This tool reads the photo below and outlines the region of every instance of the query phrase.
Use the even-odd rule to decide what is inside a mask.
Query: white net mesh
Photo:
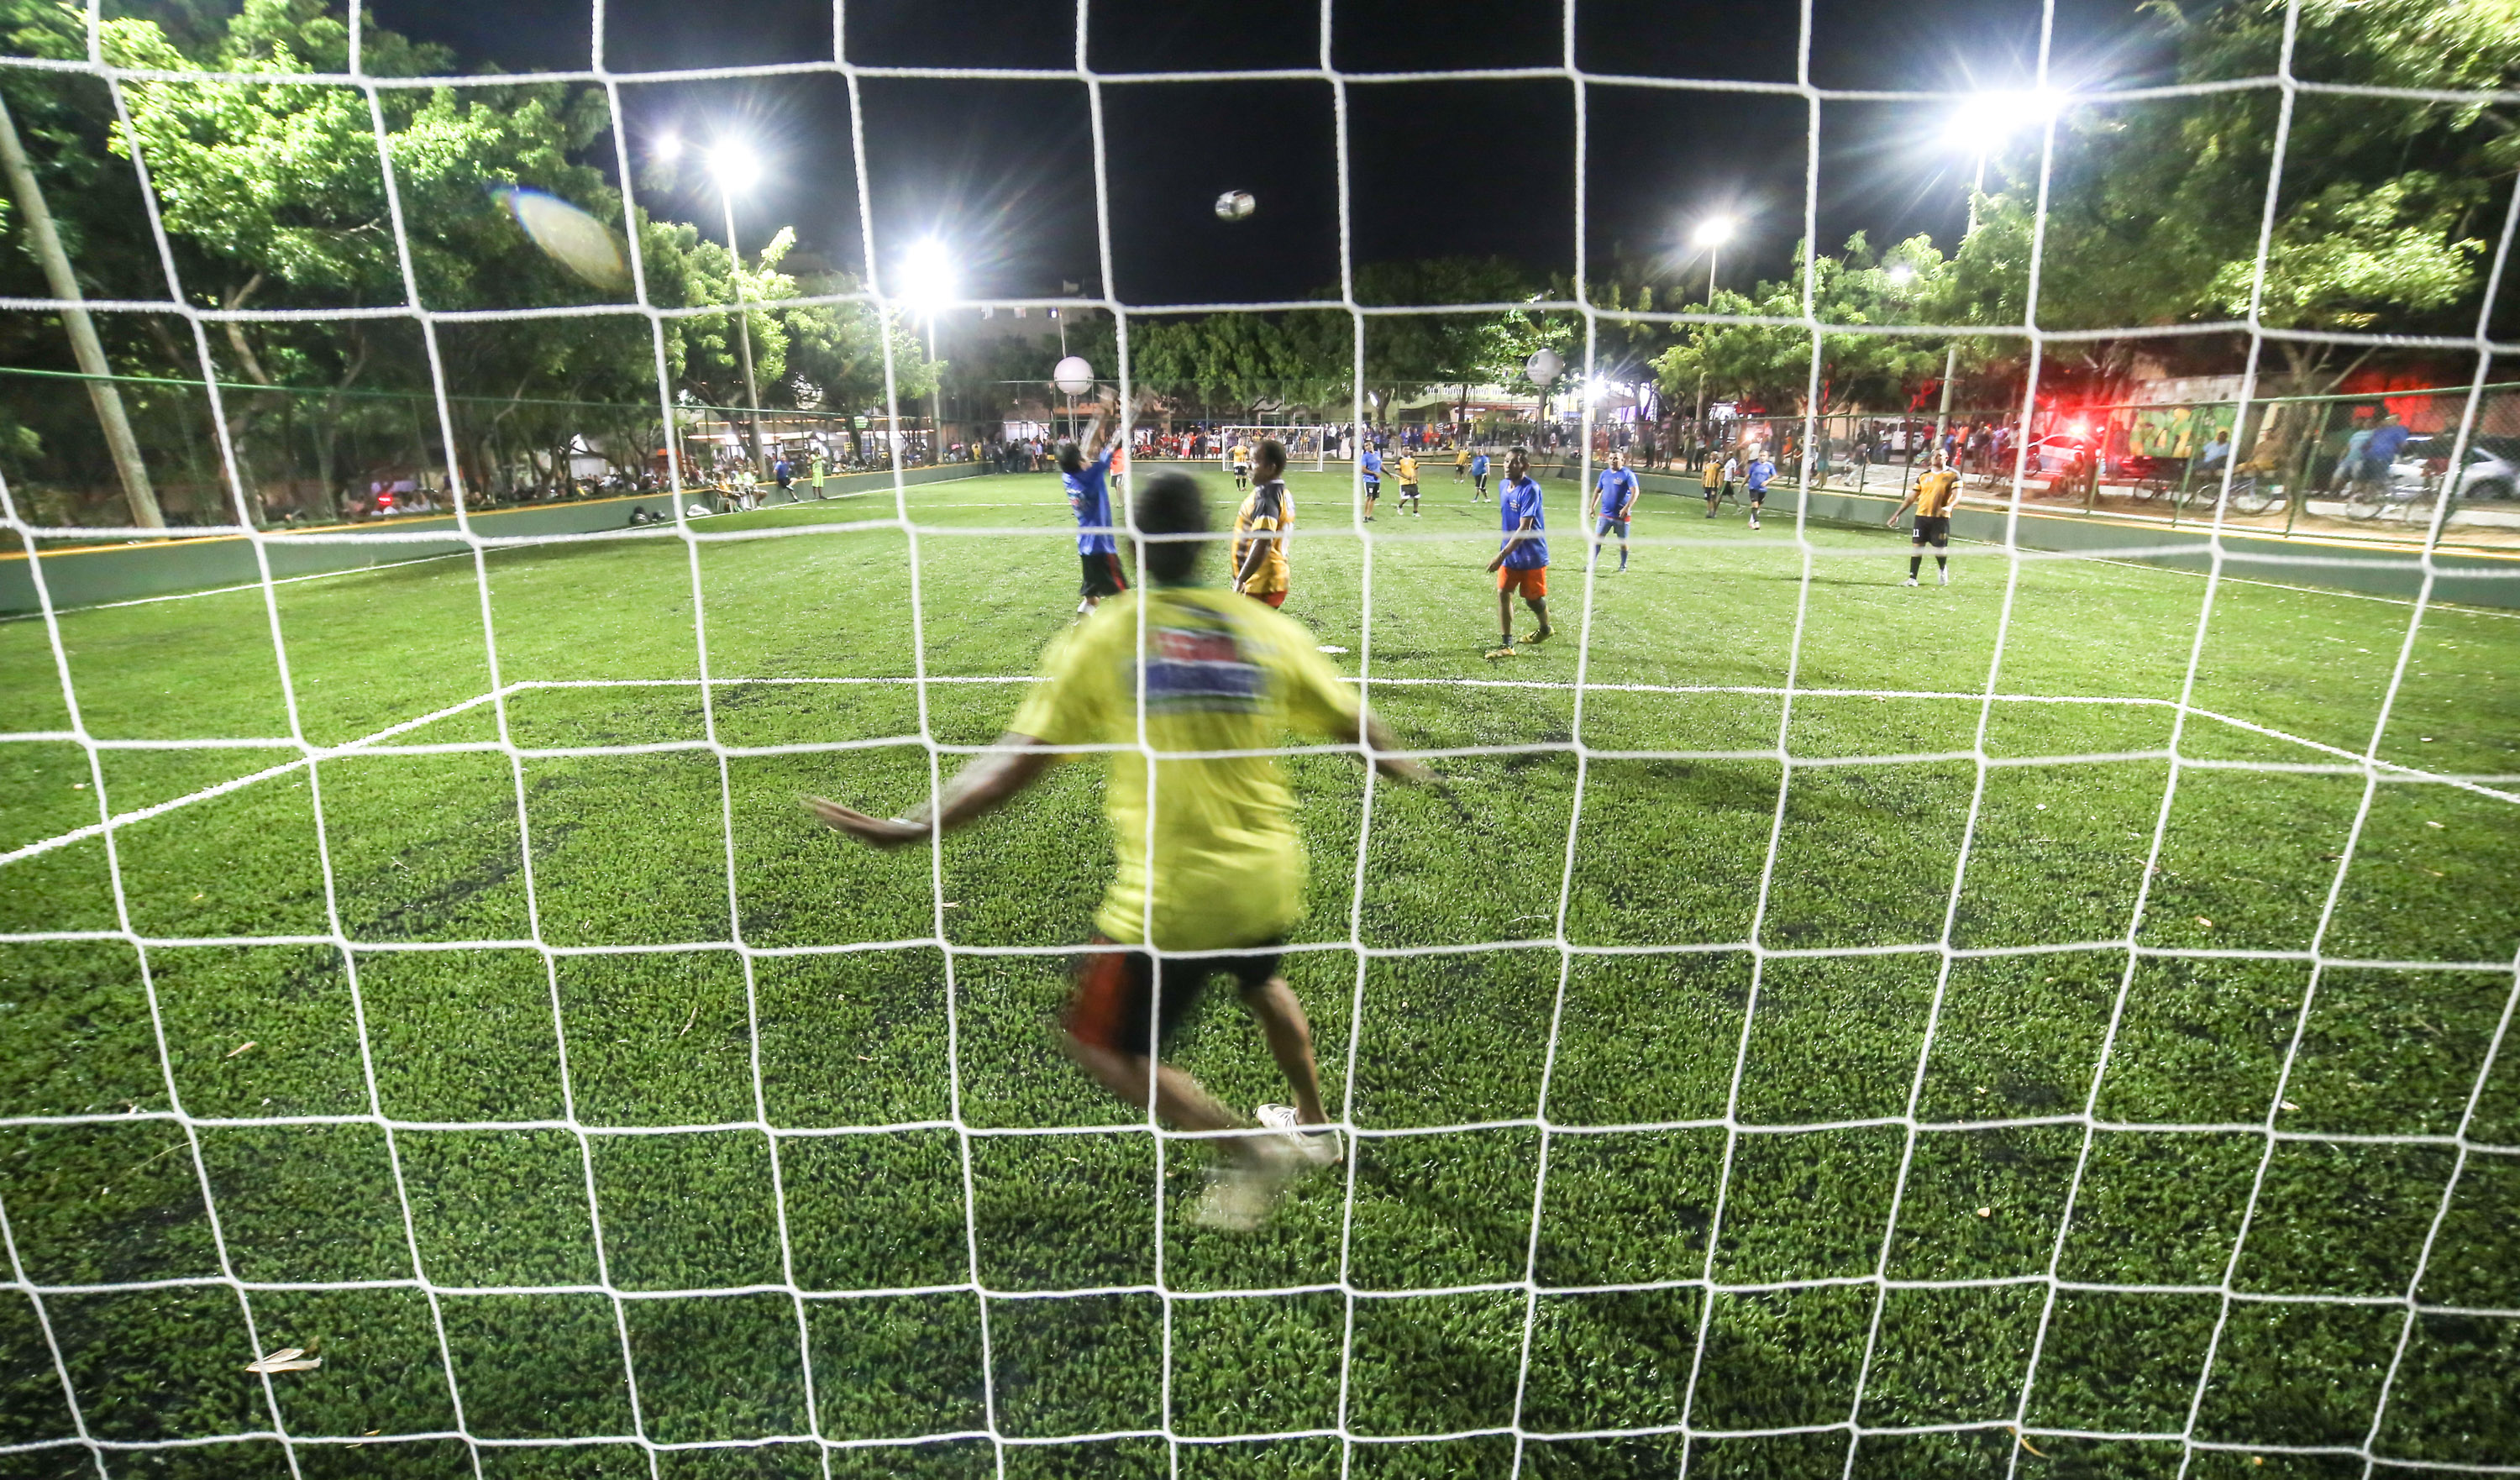
[[[2412,602],[2371,605],[2368,642],[2395,651],[2367,742],[2358,747],[2321,743],[2199,702],[2198,683],[2216,604],[2263,556],[2204,545],[2189,643],[2174,696],[2040,695],[2007,689],[2003,659],[2016,592],[2049,561],[2157,554],[2148,537],[2069,558],[2032,549],[2018,541],[2018,474],[2002,539],[1978,563],[2001,563],[2003,594],[1983,685],[1909,689],[1800,688],[1816,597],[1858,555],[1821,539],[1792,500],[1773,507],[1796,588],[1781,683],[1604,682],[1596,678],[1596,576],[1591,566],[1557,600],[1581,611],[1584,634],[1572,683],[1376,675],[1374,655],[1376,539],[1364,541],[1359,680],[1371,702],[1429,687],[1525,689],[1572,694],[1573,734],[1567,738],[1462,743],[1428,752],[1439,763],[1535,758],[1572,764],[1568,810],[1553,890],[1541,889],[1531,926],[1497,938],[1396,944],[1367,927],[1375,876],[1369,867],[1384,789],[1369,781],[1358,804],[1345,938],[1298,945],[1289,959],[1354,961],[1343,1038],[1341,1128],[1360,1149],[1342,1176],[1331,1268],[1274,1278],[1267,1266],[1232,1288],[1177,1278],[1171,1166],[1198,1156],[1150,1123],[1127,1131],[1152,1147],[1153,1237],[1133,1263],[1146,1278],[1040,1287],[991,1277],[1002,1258],[985,1245],[984,1184],[997,1175],[992,1143],[1102,1144],[1110,1122],[1009,1126],[997,1109],[975,1115],[966,1059],[973,978],[1072,950],[1072,941],[975,946],[956,938],[952,876],[943,850],[929,855],[927,934],[841,945],[763,945],[745,938],[735,766],[765,756],[870,749],[898,742],[886,738],[760,745],[730,741],[720,732],[722,705],[743,676],[713,666],[703,552],[713,541],[810,540],[836,529],[897,531],[908,558],[911,673],[900,679],[831,680],[906,691],[914,700],[927,789],[939,785],[952,758],[982,748],[942,739],[954,727],[936,711],[969,684],[991,698],[1012,695],[1020,676],[931,673],[920,574],[942,534],[912,497],[910,482],[896,474],[892,512],[852,524],[718,534],[682,521],[666,536],[685,545],[691,569],[687,597],[699,640],[697,675],[650,684],[698,699],[698,739],[541,748],[518,738],[513,712],[520,699],[573,686],[511,679],[502,670],[490,556],[551,542],[481,532],[459,511],[486,645],[487,692],[335,743],[315,739],[299,713],[274,557],[292,544],[352,539],[444,545],[446,537],[362,533],[355,536],[291,535],[242,523],[288,701],[289,734],[137,741],[100,737],[82,719],[72,619],[54,606],[43,561],[28,561],[68,721],[10,740],[74,744],[82,753],[97,819],[0,855],[1,868],[94,842],[102,845],[116,918],[111,927],[19,932],[13,947],[107,941],[127,948],[137,961],[161,1081],[161,1107],[77,1113],[12,1114],[0,1126],[17,1136],[143,1123],[180,1138],[161,1151],[197,1185],[214,1273],[115,1278],[112,1269],[65,1278],[21,1249],[35,1205],[70,1196],[22,1178],[12,1181],[0,1224],[10,1251],[9,1288],[23,1299],[37,1336],[33,1373],[13,1377],[15,1412],[1,1454],[45,1472],[119,1474],[163,1452],[200,1452],[215,1462],[257,1464],[251,1446],[277,1446],[292,1475],[339,1461],[344,1446],[428,1454],[452,1444],[463,1468],[502,1474],[519,1452],[618,1448],[654,1473],[693,1452],[798,1447],[806,1468],[833,1469],[870,1456],[881,1467],[908,1468],[922,1454],[977,1456],[974,1464],[1003,1473],[1032,1463],[1025,1452],[1143,1440],[1161,1447],[1151,1468],[1210,1463],[1213,1453],[1265,1440],[1328,1445],[1337,1471],[1441,1444],[1515,1472],[1553,1464],[1612,1473],[1619,1466],[1729,1462],[1727,1445],[1767,1444],[1792,1472],[1920,1469],[1937,1455],[1950,1462],[2013,1469],[2079,1455],[2099,1470],[2154,1466],[2219,1474],[2213,1465],[2232,1455],[2316,1457],[2340,1463],[2512,1472],[2520,1453],[2507,1447],[2517,1309],[2426,1299],[2428,1274],[2455,1207],[2498,1207],[2506,1215],[2518,1147],[2474,1135],[2498,1081],[2515,1002],[2512,961],[2435,958],[2414,961],[2333,953],[2332,928],[2369,821],[2394,793],[2452,797],[2507,830],[2511,777],[2439,774],[2383,757],[2395,705],[2417,665],[2439,570],[2437,509]],[[588,945],[548,926],[538,870],[535,768],[555,758],[690,753],[715,763],[728,934],[667,945]],[[522,935],[441,940],[367,940],[347,920],[334,887],[338,829],[325,826],[326,779],[337,762],[376,756],[474,754],[496,757],[516,819]],[[292,1419],[292,1386],[308,1376],[283,1361],[259,1370],[248,1409],[203,1404],[163,1420],[134,1424],[120,1388],[198,1362],[151,1348],[100,1351],[87,1302],[145,1294],[171,1306],[206,1295],[231,1296],[253,1356],[299,1343],[311,1296],[392,1290],[418,1297],[425,1364],[443,1375],[448,1420],[399,1430],[332,1431]],[[1773,809],[1759,829],[1746,932],[1735,940],[1621,944],[1570,922],[1589,884],[1584,870],[1588,781],[1604,769],[1642,762],[1687,766],[1756,760],[1778,768]],[[1966,946],[1959,928],[1990,792],[2009,771],[2140,761],[2167,768],[2123,931],[2000,946]],[[2144,935],[2183,782],[2233,775],[2328,778],[2359,792],[2305,946],[2296,950],[2166,946]],[[1774,901],[1795,879],[1779,873],[1794,854],[1795,797],[1871,769],[1947,765],[1967,773],[1948,885],[1936,878],[1941,926],[1932,939],[1883,946],[1794,946],[1771,928]],[[202,1050],[178,1039],[166,977],[170,964],[202,952],[316,948],[334,953],[354,1019],[361,1104],[340,1113],[239,1114],[189,1106],[183,1085]],[[782,1114],[768,1061],[780,1033],[772,973],[799,961],[903,957],[934,962],[945,1043],[942,1105],[917,1113],[863,1117],[863,1124],[799,1123]],[[557,1113],[414,1121],[388,1114],[380,1077],[395,1070],[371,1028],[365,979],[441,956],[488,973],[494,959],[524,961],[549,1015]],[[1430,1125],[1360,1111],[1359,1082],[1378,1050],[1367,1043],[1369,1001],[1382,991],[1437,990],[1432,975],[1392,985],[1381,974],[1420,966],[1434,972],[1479,958],[1538,956],[1545,1051],[1525,1111]],[[321,927],[212,936],[155,934],[133,914],[117,837],[137,825],[253,787],[304,785],[317,822],[316,863],[325,882]],[[716,1114],[656,1114],[640,1124],[586,1111],[586,1065],[605,1062],[605,1049],[586,1042],[586,1017],[565,1009],[578,963],[699,952],[729,965],[742,1088]],[[2491,977],[2493,1002],[2426,1123],[2355,1131],[2287,1128],[2304,1050],[2325,1029],[2320,996],[2342,972],[2420,987],[2454,976]],[[224,1181],[207,1141],[237,1131],[353,1127],[373,1129],[389,1168],[397,1227],[388,1237],[405,1270],[380,1278],[271,1278],[242,1266],[233,1249],[241,1203],[271,1217],[268,1190]],[[2276,965],[2300,975],[2300,989],[2266,1009],[2277,1048],[2270,1094],[2216,1119],[2160,1118],[2112,1111],[2102,1096],[2125,1048],[2130,1013],[2143,1002],[2148,972],[2182,965]],[[1738,963],[1737,1000],[1707,1042],[1730,1067],[1720,1103],[1683,1114],[1617,1115],[1565,1109],[1565,1019],[1600,1009],[1598,973],[1649,959],[1657,969],[1695,970],[1692,961]],[[2055,1081],[2078,1087],[2041,1113],[1976,1117],[1927,1104],[1937,1052],[1947,1052],[1957,973],[2099,957],[2108,979],[2090,1059]],[[1905,1083],[1895,1110],[1848,1117],[1780,1118],[1745,1102],[1745,1078],[1781,999],[1797,1010],[1811,1002],[1808,974],[1836,963],[1918,963],[1927,975],[1912,1046],[1901,1051],[1897,1078]],[[518,1278],[452,1279],[434,1272],[409,1171],[416,1144],[440,1156],[449,1137],[537,1138],[562,1151],[544,1164],[582,1188],[588,1263],[519,1261]],[[1523,1138],[1532,1150],[1527,1203],[1515,1184],[1483,1200],[1503,1200],[1521,1255],[1498,1277],[1395,1281],[1380,1247],[1371,1276],[1361,1266],[1359,1163],[1480,1138]],[[2282,1287],[2245,1276],[2253,1239],[2264,1239],[2272,1174],[2301,1178],[2299,1156],[2391,1150],[2432,1159],[2419,1187],[2398,1204],[2413,1243],[2401,1279],[2362,1294]],[[794,1208],[799,1160],[855,1154],[855,1147],[914,1144],[938,1151],[943,1184],[953,1188],[951,1217],[926,1220],[909,1237],[945,1237],[963,1272],[949,1278],[863,1279],[847,1284],[807,1274],[827,1237]],[[2065,1149],[2036,1253],[2017,1269],[1953,1278],[1920,1274],[1904,1240],[1937,1236],[1907,1220],[1918,1195],[1920,1161],[1940,1178],[1956,1145],[1972,1135],[2051,1132]],[[712,1278],[730,1265],[697,1254],[624,1272],[625,1226],[673,1220],[662,1205],[626,1194],[612,1171],[620,1146],[681,1138],[739,1140],[768,1186],[767,1224],[774,1234],[751,1278]],[[698,1435],[689,1426],[663,1425],[642,1388],[652,1372],[654,1312],[770,1302],[793,1327],[793,1358],[774,1357],[768,1380],[793,1385],[795,1424]],[[1203,1342],[1291,1302],[1328,1302],[1328,1345],[1306,1350],[1335,1385],[1322,1422],[1181,1421],[1174,1404],[1184,1330],[1195,1324]],[[2236,1206],[2209,1277],[2145,1283],[2079,1275],[2070,1253],[2078,1227],[2096,1226],[2104,1238],[2185,1238],[2182,1186],[2147,1183],[2135,1141],[2210,1141],[2242,1146]],[[603,1338],[617,1351],[622,1406],[552,1404],[532,1421],[519,1421],[502,1391],[514,1376],[480,1377],[482,1329],[503,1330],[513,1346],[530,1348],[546,1335],[537,1300],[587,1297],[604,1303]],[[1547,1247],[1555,1239],[1581,1241],[1569,1208],[1615,1208],[1622,1164],[1602,1148],[1684,1147],[1702,1154],[1703,1227],[1675,1231],[1684,1210],[1654,1206],[1600,1221],[1618,1247],[1588,1269],[1645,1272],[1636,1278],[1552,1277]],[[1918,1345],[1965,1347],[1980,1335],[1955,1316],[1938,1327],[1933,1301],[1985,1290],[2021,1292],[2018,1351],[1993,1364],[2008,1374],[1999,1395],[1950,1416],[1915,1418]],[[1975,705],[1974,731],[1961,746],[1855,754],[1801,754],[1787,741],[1798,704],[1942,698]],[[1619,746],[1587,742],[1586,711],[1603,700],[1713,695],[1774,699],[1773,744]],[[1567,1333],[1573,1315],[1629,1301],[1665,1343],[1641,1368],[1655,1374],[1627,1422],[1576,1423],[1588,1351]],[[1831,1179],[1866,1184],[1879,1207],[1838,1233],[1857,1250],[1851,1273],[1760,1276],[1740,1252],[1768,1235],[1779,1200],[1840,1196]],[[1991,742],[1991,730],[2010,711],[2047,705],[2167,711],[2169,741],[2083,755],[2022,755]],[[977,1404],[965,1417],[929,1425],[843,1421],[830,1416],[849,1409],[840,1395],[924,1380],[921,1343],[959,1339],[968,1319],[976,1349]],[[1706,90],[1735,85],[1602,76],[1574,66],[1572,6],[1563,65],[1508,71],[1514,78],[1558,78],[1572,89],[1577,110],[1577,298],[1538,303],[1411,305],[1409,311],[1562,310],[1586,326],[1582,364],[1590,370],[1602,323],[1637,318],[1677,323],[1693,316],[1615,314],[1585,300],[1583,127],[1592,91],[1608,86]],[[126,806],[109,794],[109,772],[118,750],[280,749],[285,757],[214,785]],[[1132,1360],[1111,1351],[1151,1346],[1159,1397],[1153,1420],[1046,1427],[1032,1420],[1040,1389],[1057,1382],[1096,1386]],[[1744,1352],[1843,1351],[1844,1376],[1817,1410],[1779,1403],[1778,1422],[1747,1421],[1762,1412],[1758,1366]],[[2362,1340],[2339,1368],[2319,1367],[2316,1399],[2262,1384],[2232,1399],[2220,1385],[2254,1379],[2231,1348],[2244,1331],[2251,1362],[2268,1363],[2269,1343],[2312,1347],[2351,1325]],[[2141,1422],[2044,1421],[2055,1384],[2106,1387],[2094,1373],[2132,1365],[2174,1398],[2167,1405],[2088,1405],[2080,1412],[2142,1413]],[[1472,1420],[1417,1429],[1388,1421],[1390,1388],[1465,1381],[1473,1369],[1496,1387]],[[1041,1306],[1097,1303],[1098,1311],[1155,1301],[1155,1320],[1042,1356],[1034,1314]],[[2176,1338],[2118,1353],[2087,1318],[2106,1302],[2143,1302],[2179,1307]],[[1084,83],[1097,101],[1096,184],[1105,281],[1110,281],[1109,184],[1100,135],[1101,99],[1108,89],[1186,80],[1101,75],[1086,67],[1085,16],[1079,7],[1077,67],[1055,74]],[[1824,1157],[1812,1182],[1780,1194],[1774,1186],[1777,1145],[1818,1136],[1893,1148],[1886,1157]],[[205,364],[212,358],[211,335],[230,319],[281,319],[291,311],[212,310],[182,294],[164,300],[91,305],[182,316]],[[448,372],[439,357],[440,329],[450,322],[537,317],[382,310],[422,326],[443,411]],[[2277,739],[2293,759],[2235,756],[2211,744],[2190,747],[2191,726]],[[2424,1402],[2455,1407],[2461,1381],[2481,1407],[2453,1417],[2411,1423],[2406,1413],[2410,1365],[2427,1363]],[[1321,67],[1271,75],[1328,82],[1343,102],[1349,89],[1398,81],[1344,73],[1330,65],[1329,9],[1324,9]],[[1665,1061],[1641,1029],[1629,1063],[1582,1065],[1589,1088],[1604,1073],[1646,1079]],[[382,140],[382,89],[430,86],[430,79],[351,75],[321,79],[358,88]],[[2475,357],[2471,419],[2497,348],[2481,320],[2473,336],[2432,346]],[[1446,1315],[1504,1302],[1503,1345],[1464,1356],[1497,1331],[1445,1325]],[[420,302],[389,156],[380,151],[410,302]],[[430,741],[432,724],[486,711],[495,738]],[[2290,118],[2297,98],[2319,88],[2288,70],[2260,79]],[[596,11],[593,79],[610,98],[617,117],[624,78],[603,66],[604,20]],[[34,522],[14,501],[7,517],[30,556],[40,541],[71,535]],[[101,50],[70,69],[122,89],[143,76],[107,66]],[[1399,310],[1360,301],[1350,288],[1341,304],[1362,339],[1377,316]],[[2269,1415],[2257,1427],[2214,1417],[2211,1402],[2256,1404]],[[1785,1296],[1853,1301],[1843,1329]],[[1104,301],[1118,325],[1125,391],[1132,304]],[[1682,558],[1709,542],[1639,536],[1638,544]],[[1772,89],[1817,109],[1835,95],[1807,83]],[[2507,213],[2494,247],[2492,302],[2512,237]],[[845,79],[853,102],[866,69],[843,61],[815,65]],[[355,1341],[336,1344],[322,1372],[356,1368]],[[673,417],[661,334],[656,336],[660,415]],[[617,310],[654,325],[684,311],[642,303]],[[1020,1368],[1027,1414],[1011,1413],[1007,1373]],[[1901,1402],[1884,1399],[1883,1375],[1897,1348]],[[858,125],[859,199],[870,202],[863,121]],[[988,74],[888,67],[883,74],[953,78]],[[2252,318],[2250,373],[2272,338]],[[2048,337],[2035,327],[2010,332],[2037,353]],[[1652,1102],[1585,1091],[1594,1106]],[[68,1053],[69,1046],[21,1042],[20,1054]],[[11,300],[11,311],[57,311],[49,300]],[[1008,1357],[1012,1340],[1032,1343],[1025,1363]],[[1684,1251],[1636,1252],[1652,1236]],[[1796,327],[1818,337],[1822,324],[1808,311]],[[574,687],[616,688],[629,680],[576,680]],[[1754,1182],[1761,1201],[1744,1214],[1743,1188]],[[854,1052],[844,1041],[817,1045],[832,1055]],[[1283,310],[1320,304],[1215,304]],[[2292,577],[2318,559],[2287,557]],[[1580,486],[1591,486],[1594,467],[1583,453]],[[224,1347],[204,1359],[233,1371]],[[1364,1413],[1364,1388],[1386,1394]],[[1443,73],[1445,80],[1476,80],[1487,73]],[[2095,1183],[2107,1181],[2107,1201],[2096,1206]]]

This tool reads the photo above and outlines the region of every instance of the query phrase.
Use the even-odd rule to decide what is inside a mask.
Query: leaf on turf
[[[266,1354],[252,1363],[246,1365],[245,1370],[263,1374],[309,1370],[320,1368],[323,1359],[306,1357],[302,1349],[292,1347],[283,1347]]]

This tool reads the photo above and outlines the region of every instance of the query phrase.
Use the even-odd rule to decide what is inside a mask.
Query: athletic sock
[[[1922,556],[1912,556],[1911,562],[1911,578],[1914,577],[1920,572]]]
[[[1948,558],[1944,556],[1939,555],[1935,558],[1938,570],[1947,570],[1948,566]]]

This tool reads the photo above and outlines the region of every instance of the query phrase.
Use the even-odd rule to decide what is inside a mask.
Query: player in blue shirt
[[[1101,600],[1128,590],[1120,560],[1109,487],[1111,458],[1110,431],[1117,409],[1116,394],[1106,389],[1081,449],[1073,440],[1060,442],[1056,459],[1079,528],[1077,543],[1082,572],[1081,600],[1076,614],[1080,619],[1093,611]]]
[[[1608,466],[1598,477],[1592,513],[1598,520],[1595,538],[1596,553],[1601,539],[1615,534],[1620,544],[1620,571],[1627,569],[1629,557],[1628,539],[1630,519],[1638,491],[1636,475],[1626,468],[1623,454],[1615,451],[1609,454]]]
[[[1474,503],[1485,501],[1490,471],[1490,459],[1484,451],[1480,451],[1471,459],[1470,468],[1474,488]]]
[[[1487,568],[1497,575],[1502,644],[1484,655],[1492,659],[1515,655],[1510,603],[1518,591],[1540,624],[1524,641],[1538,644],[1552,635],[1546,608],[1548,553],[1542,489],[1529,475],[1528,450],[1517,445],[1508,452],[1505,482],[1499,491],[1502,538],[1500,553]]]
[[[1361,455],[1364,497],[1364,522],[1373,521],[1375,505],[1379,491],[1383,458],[1369,439]]]
[[[1745,486],[1750,502],[1748,527],[1753,530],[1760,529],[1760,515],[1766,490],[1776,471],[1775,464],[1768,458],[1765,448],[1752,452],[1751,460],[1745,471]]]

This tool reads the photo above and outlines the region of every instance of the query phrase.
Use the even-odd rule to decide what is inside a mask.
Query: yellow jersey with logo
[[[1418,468],[1414,456],[1404,455],[1398,462],[1398,479],[1403,485],[1413,484],[1418,481]]]
[[[1289,731],[1328,739],[1354,735],[1359,699],[1320,653],[1311,631],[1260,603],[1211,587],[1158,587],[1108,599],[1048,650],[1039,683],[1009,727],[1052,745],[1110,744],[1104,807],[1116,847],[1119,868],[1095,918],[1095,928],[1113,941],[1180,951],[1263,945],[1283,938],[1301,916],[1306,867],[1290,788],[1275,756],[1212,754],[1278,747]]]
[[[1956,471],[1945,469],[1928,472],[1917,479],[1915,511],[1919,517],[1946,516],[1957,500],[1960,476]]]
[[[1282,535],[1293,526],[1292,500],[1282,481],[1273,480],[1255,486],[1237,511],[1231,554],[1233,571],[1242,571],[1254,534],[1276,531]],[[1265,541],[1269,549],[1259,569],[1243,584],[1244,594],[1263,595],[1289,589],[1289,573],[1283,538]]]

